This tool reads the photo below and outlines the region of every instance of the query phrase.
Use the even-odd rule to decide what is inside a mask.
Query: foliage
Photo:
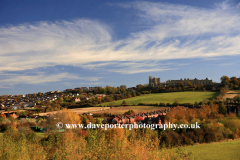
[[[125,111],[124,115],[131,115],[136,113],[132,110],[130,110],[126,112]]]
[[[125,100],[122,102],[122,106],[128,105],[127,104],[127,102]]]
[[[34,140],[26,138],[26,136],[19,135],[12,137],[4,133],[4,136],[0,136],[1,143],[0,146],[0,159],[69,159],[181,159],[179,160],[188,158],[190,154],[186,152],[172,152],[170,151],[166,152],[159,149],[159,142],[158,138],[150,138],[157,135],[151,132],[145,132],[143,137],[141,132],[133,131],[129,131],[122,129],[110,129],[105,131],[86,130],[88,131],[80,130],[79,132],[51,133],[45,138],[45,137],[40,140]]]
[[[227,110],[227,109],[223,103],[220,103],[219,106],[219,113],[224,114],[226,114]]]

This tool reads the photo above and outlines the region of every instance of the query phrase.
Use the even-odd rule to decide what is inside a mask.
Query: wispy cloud
[[[91,81],[94,83],[97,83],[94,81],[97,81],[103,77],[83,77],[77,76],[73,74],[66,73],[62,73],[49,75],[41,74],[42,73],[35,75],[28,75],[10,74],[6,74],[3,76],[5,77],[0,79],[0,88],[5,88],[18,84],[44,84],[50,82],[58,82],[64,80],[74,80],[74,79],[78,80],[82,80]]]
[[[59,65],[76,66],[86,69],[94,70],[99,68],[107,71],[125,74],[130,74],[144,72],[152,72],[174,69],[178,67],[167,66],[163,64],[164,60],[169,60],[193,58],[213,58],[221,56],[240,55],[240,15],[239,8],[230,6],[226,3],[219,3],[213,9],[199,8],[191,6],[171,4],[167,3],[136,2],[132,3],[123,3],[117,7],[123,7],[126,11],[133,10],[140,19],[137,23],[143,25],[147,24],[148,28],[134,33],[130,33],[126,39],[112,40],[112,30],[108,25],[95,20],[81,19],[72,21],[40,22],[32,24],[23,24],[15,26],[6,26],[0,28],[0,72],[19,71]],[[34,76],[18,76],[18,79],[5,77],[0,83],[8,83],[15,84],[20,82],[29,84],[51,82],[60,80],[67,76],[65,73],[57,75],[57,79],[52,76],[41,74]],[[151,61],[160,62],[158,65],[150,63]],[[178,66],[182,66],[181,62]]]

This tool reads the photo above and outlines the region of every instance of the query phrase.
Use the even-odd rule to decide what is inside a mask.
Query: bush
[[[9,125],[10,124],[2,123],[0,125],[0,132],[5,132],[7,129]]]
[[[219,113],[224,114],[226,114],[227,110],[227,109],[223,103],[219,103],[221,104],[218,104],[219,108]]]
[[[126,106],[127,104],[128,103],[124,100],[123,99],[122,106]]]
[[[166,104],[164,103],[159,103],[159,106],[166,106]]]

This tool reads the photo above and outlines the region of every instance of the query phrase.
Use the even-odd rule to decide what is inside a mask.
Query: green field
[[[188,151],[187,152],[187,153],[191,153],[191,158],[193,158],[195,160],[239,160],[240,158],[240,140],[233,140],[235,141],[221,142],[213,143],[196,145],[183,147],[171,149],[169,149],[169,151],[173,150],[177,151],[178,150],[182,152]]]
[[[193,103],[203,101],[203,100],[213,98],[219,95],[219,93],[217,92],[173,92],[169,93],[158,93],[145,95],[134,97],[133,98],[125,99],[126,103],[130,105],[141,103],[149,103],[147,104],[153,103],[151,104],[160,103],[174,103],[175,100],[178,100],[180,104],[181,103]],[[114,102],[114,105],[121,105],[123,101],[123,100],[119,100]],[[110,103],[103,103],[101,104],[98,105],[104,105],[106,106]]]

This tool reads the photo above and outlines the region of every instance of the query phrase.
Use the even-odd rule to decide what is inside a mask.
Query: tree
[[[134,90],[132,93],[132,97],[136,97],[136,92]]]
[[[179,85],[181,87],[183,87],[183,82],[180,82]]]
[[[110,108],[111,110],[113,106],[114,108],[114,101],[113,101],[109,103]]]
[[[179,101],[177,100],[175,100],[173,104],[174,106],[178,106],[179,105]]]
[[[62,110],[62,112],[57,112],[57,113],[50,116],[49,117],[47,120],[47,124],[49,124],[49,127],[53,129],[56,129],[56,125],[58,122],[62,122],[63,126],[65,126],[65,124],[81,124],[82,122],[82,118],[77,114],[66,109]]]
[[[126,85],[121,85],[120,88],[123,89],[127,89]]]
[[[190,88],[192,85],[190,81],[187,81],[187,84]]]
[[[223,76],[220,78],[221,82],[222,83],[226,85],[228,85],[230,81],[229,77],[225,76]]]
[[[236,104],[236,102],[240,103],[240,95],[236,96],[233,98],[233,99]]]
[[[198,106],[198,102],[196,101],[195,100],[194,106]]]
[[[136,113],[132,110],[130,110],[126,112],[125,111],[124,115],[131,115]]]
[[[122,106],[128,105],[126,104],[128,103],[124,100],[123,99]]]
[[[144,88],[145,87],[141,84],[138,84],[136,87],[138,91],[142,91],[140,90]]]
[[[226,114],[227,110],[227,109],[223,103],[219,103],[221,104],[218,104],[219,108],[219,113],[224,114]]]

